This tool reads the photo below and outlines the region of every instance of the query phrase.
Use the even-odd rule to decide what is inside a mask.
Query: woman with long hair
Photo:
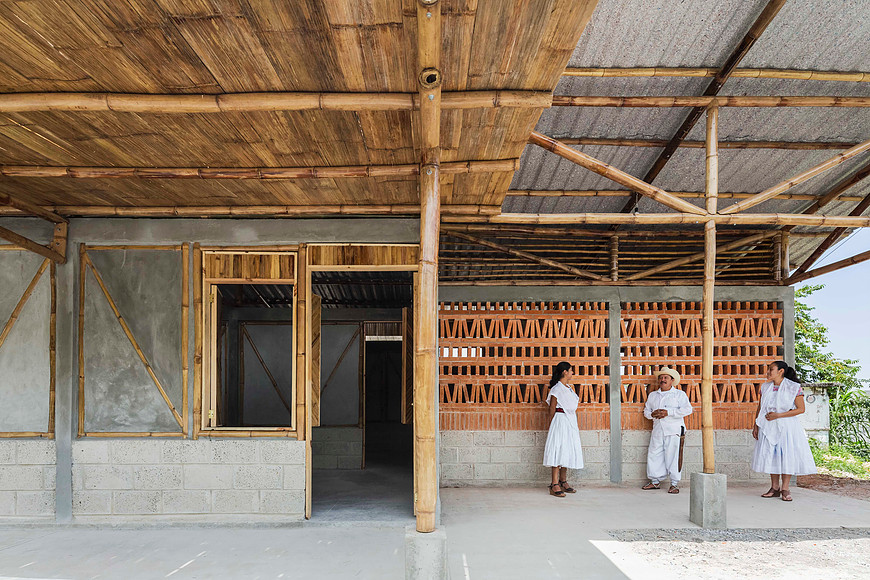
[[[791,475],[803,475],[817,472],[805,432],[797,416],[805,412],[804,393],[794,369],[783,361],[775,361],[768,366],[767,375],[768,381],[761,385],[757,416],[752,434],[757,441],[751,467],[753,471],[771,474],[771,488],[761,496],[767,498],[780,497],[782,501],[792,501],[789,489]]]
[[[568,362],[560,362],[554,368],[546,401],[549,406],[548,424],[549,429],[544,451],[544,465],[551,467],[552,482],[549,486],[550,494],[559,497],[566,497],[566,493],[577,492],[567,483],[567,468],[580,469],[584,467],[579,429],[576,413],[580,398],[568,384],[573,375],[572,368]]]

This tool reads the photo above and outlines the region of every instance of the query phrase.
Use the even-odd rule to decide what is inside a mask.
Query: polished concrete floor
[[[361,522],[403,527],[414,523],[413,504],[413,478],[411,465],[368,464],[364,470],[314,470],[312,476],[313,505],[311,523],[348,522]]]

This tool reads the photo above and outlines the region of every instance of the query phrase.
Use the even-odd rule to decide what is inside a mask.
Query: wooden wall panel
[[[209,280],[233,281],[240,282],[271,281],[280,281],[284,283],[295,283],[295,255],[290,253],[224,252],[207,252],[203,253],[203,266],[205,278]]]
[[[375,266],[384,267],[395,267],[399,269],[416,269],[419,259],[419,248],[415,245],[368,245],[343,244],[339,245],[309,245],[309,265],[314,268],[325,269],[363,268]]]

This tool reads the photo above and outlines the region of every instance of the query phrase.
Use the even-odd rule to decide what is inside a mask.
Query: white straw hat
[[[673,380],[673,387],[679,384],[681,378],[679,373],[675,370],[664,365],[656,374],[657,378],[662,375],[666,375],[670,376]]]

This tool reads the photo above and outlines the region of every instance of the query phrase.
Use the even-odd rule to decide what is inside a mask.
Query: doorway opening
[[[312,422],[312,517],[321,520],[409,522],[413,520],[413,436],[411,394],[413,360],[411,356],[413,281],[412,272],[396,271],[312,271],[311,276],[311,293],[320,298],[319,348],[319,417]]]

